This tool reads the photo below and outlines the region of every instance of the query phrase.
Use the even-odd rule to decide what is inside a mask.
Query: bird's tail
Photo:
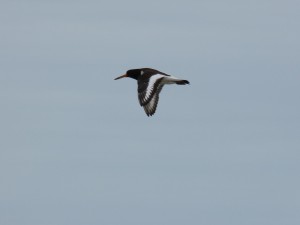
[[[180,80],[175,82],[177,83],[175,84],[181,85],[190,84],[188,80]]]

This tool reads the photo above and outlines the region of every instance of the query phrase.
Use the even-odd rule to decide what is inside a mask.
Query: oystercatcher
[[[145,113],[149,116],[151,116],[155,113],[157,106],[159,98],[159,94],[165,84],[175,84],[182,85],[189,84],[189,81],[187,80],[180,79],[154,69],[148,68],[141,68],[139,69],[133,69],[129,70],[123,75],[114,79],[116,80],[122,78],[129,77],[137,80],[138,88],[138,97],[140,105],[144,108]]]

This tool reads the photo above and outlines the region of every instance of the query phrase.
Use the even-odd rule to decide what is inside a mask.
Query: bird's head
[[[114,79],[115,80],[121,79],[122,78],[129,77],[134,79],[138,79],[139,76],[142,75],[143,71],[142,69],[130,69],[132,70],[128,70],[126,73],[126,74],[120,76]]]

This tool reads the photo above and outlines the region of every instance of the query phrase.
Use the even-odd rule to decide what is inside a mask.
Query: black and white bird
[[[159,95],[162,89],[165,84],[175,84],[182,85],[189,84],[189,81],[181,79],[175,77],[151,68],[142,68],[138,69],[133,69],[129,70],[123,75],[114,79],[116,80],[122,78],[129,77],[137,80],[138,88],[138,97],[140,105],[144,108],[145,113],[149,116],[151,116],[155,113],[159,99]]]

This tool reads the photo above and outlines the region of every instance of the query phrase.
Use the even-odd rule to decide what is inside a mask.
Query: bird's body
[[[140,69],[136,69],[128,70],[125,75],[115,78],[115,80],[126,77],[129,77],[137,80],[138,86],[138,97],[140,104],[144,109],[147,115],[147,116],[151,116],[155,113],[157,106],[159,98],[159,94],[165,84],[175,84],[182,85],[189,84],[189,81],[180,79],[169,75],[154,69],[148,68],[142,68]]]

